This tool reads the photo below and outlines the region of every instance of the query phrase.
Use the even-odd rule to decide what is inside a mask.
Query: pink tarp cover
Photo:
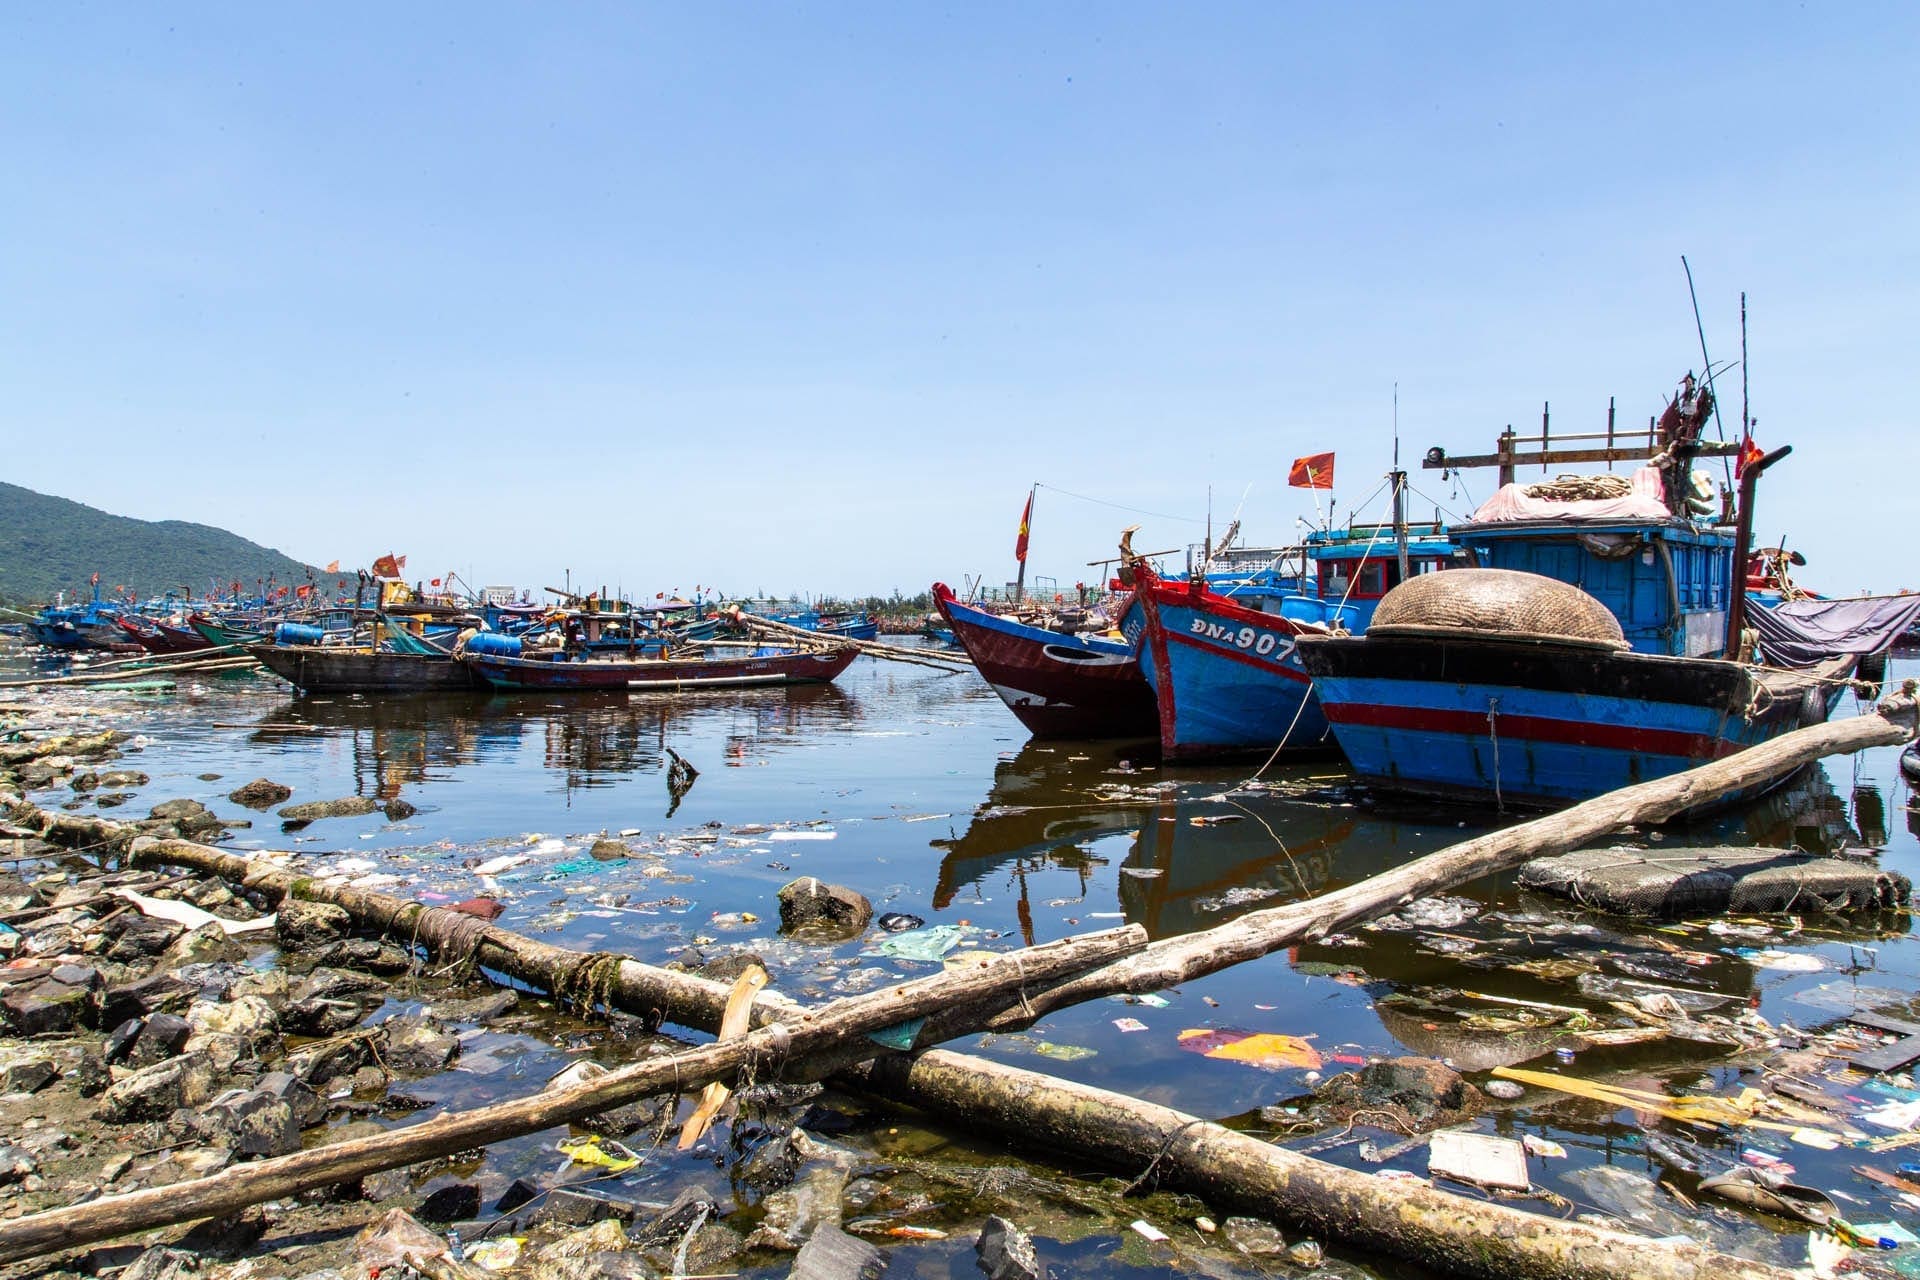
[[[1542,519],[1568,520],[1667,519],[1671,515],[1664,499],[1664,489],[1658,470],[1652,467],[1642,467],[1631,476],[1631,491],[1622,498],[1562,501],[1531,497],[1526,492],[1529,482],[1504,485],[1475,511],[1471,519],[1476,523],[1492,523]]]

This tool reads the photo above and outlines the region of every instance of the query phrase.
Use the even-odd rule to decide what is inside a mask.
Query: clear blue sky
[[[1837,591],[1920,585],[1908,545],[1920,479],[1914,329],[1920,278],[1920,9],[1912,5],[884,5],[14,5],[0,20],[0,129],[10,178],[0,202],[0,476],[127,515],[204,519],[317,563],[408,553],[410,572],[455,567],[483,582],[619,581],[631,588],[915,592],[935,578],[1011,577],[1013,530],[1030,481],[1188,518],[1239,504],[1254,539],[1284,539],[1311,504],[1283,483],[1292,456],[1337,449],[1342,508],[1371,491],[1388,464],[1394,383],[1407,450],[1477,451],[1552,400],[1557,431],[1599,427],[1614,393],[1624,422],[1642,421],[1700,356],[1679,255],[1691,257],[1715,360],[1738,355],[1738,291],[1750,293],[1753,405],[1762,444],[1797,446],[1763,491],[1760,528],[1809,552],[1808,582]],[[1154,547],[1197,539],[1201,528],[1041,492],[1030,571],[1073,581],[1128,522]],[[1451,506],[1453,489],[1429,473],[1415,483]]]

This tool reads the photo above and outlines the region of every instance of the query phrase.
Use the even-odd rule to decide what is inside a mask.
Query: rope
[[[1490,699],[1487,713],[1493,758],[1493,779],[1497,813],[1504,814],[1504,805],[1501,787],[1499,747],[1497,731],[1498,697]]]

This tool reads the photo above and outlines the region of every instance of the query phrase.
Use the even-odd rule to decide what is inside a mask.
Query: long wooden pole
[[[1659,1241],[1460,1196],[1416,1182],[1392,1181],[1318,1160],[1164,1106],[957,1053],[932,1049],[913,1057],[876,1060],[855,1075],[855,1081],[873,1094],[999,1134],[1036,1151],[1072,1153],[1120,1168],[1150,1168],[1161,1181],[1199,1195],[1212,1207],[1258,1214],[1300,1231],[1415,1262],[1426,1272],[1502,1280],[1526,1277],[1562,1280],[1788,1280],[1797,1273],[1728,1255],[1699,1244]]]
[[[1144,928],[1129,926],[992,957],[797,1014],[743,1036],[628,1065],[582,1084],[456,1113],[444,1113],[416,1126],[229,1168],[206,1178],[116,1195],[0,1223],[0,1265],[135,1232],[228,1213],[264,1201],[548,1129],[654,1094],[690,1090],[762,1065],[770,1071],[825,1046],[858,1041],[871,1056],[884,1049],[865,1035],[926,1015],[956,1002],[977,1003],[982,997],[1049,978],[1141,948],[1147,942]]]

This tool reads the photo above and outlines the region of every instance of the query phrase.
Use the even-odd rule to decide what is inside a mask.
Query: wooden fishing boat
[[[284,623],[276,628],[274,643],[248,646],[246,651],[305,693],[379,692],[388,693],[458,692],[488,687],[470,668],[455,659],[451,648],[434,643],[429,627],[420,619],[399,619],[376,612],[370,645],[325,644],[326,631],[317,626]]]
[[[1056,632],[997,615],[958,600],[946,583],[933,584],[934,603],[956,638],[1006,705],[1030,732],[1041,737],[1152,737],[1157,731],[1158,719],[1153,698],[1130,643],[1101,636]]]
[[[1374,787],[1453,799],[1537,807],[1575,801],[1690,768],[1827,718],[1845,688],[1854,658],[1843,654],[1808,670],[1773,669],[1724,659],[1633,652],[1605,605],[1568,584],[1517,571],[1486,569],[1412,580],[1388,596],[1365,637],[1303,639],[1298,647],[1335,734],[1356,773]]]
[[[1378,601],[1401,580],[1403,562],[1410,576],[1451,566],[1459,550],[1436,525],[1423,527],[1407,538],[1404,562],[1396,536],[1382,537],[1385,525],[1314,531],[1302,550],[1309,574],[1272,585],[1216,586],[1211,576],[1172,582],[1158,577],[1144,559],[1128,555],[1121,574],[1134,580],[1135,604],[1122,619],[1122,631],[1138,642],[1142,671],[1154,694],[1163,758],[1188,760],[1271,753],[1326,754],[1337,748],[1296,647],[1301,637],[1363,631]]]
[[[1610,432],[1607,449],[1548,450],[1544,427],[1537,454],[1521,454],[1510,431],[1494,455],[1462,459],[1431,449],[1428,467],[1500,466],[1503,486],[1451,535],[1488,567],[1411,579],[1382,599],[1363,638],[1302,638],[1298,648],[1335,735],[1357,774],[1377,788],[1506,805],[1560,805],[1689,768],[1826,718],[1846,687],[1856,656],[1809,646],[1799,670],[1750,663],[1745,570],[1757,478],[1791,449],[1768,453],[1699,441],[1713,399],[1689,376],[1641,447],[1620,447]],[[1719,454],[1742,456],[1736,530],[1716,524],[1711,482],[1691,470],[1694,458]],[[1632,477],[1571,477],[1528,487],[1514,482],[1516,464],[1654,459]]]
[[[246,646],[244,651],[307,694],[366,692],[401,693],[463,691],[486,687],[467,666],[445,655],[431,656],[346,646],[255,644]]]
[[[271,632],[252,629],[217,620],[203,613],[196,612],[188,615],[187,621],[190,627],[204,639],[211,648],[237,648],[272,643]]]
[[[836,679],[859,654],[852,646],[813,651],[742,644],[735,653],[714,645],[704,656],[630,660],[600,656],[583,658],[566,652],[547,654],[521,647],[509,637],[475,636],[458,661],[494,689],[559,691],[621,689],[670,691],[827,683]]]

